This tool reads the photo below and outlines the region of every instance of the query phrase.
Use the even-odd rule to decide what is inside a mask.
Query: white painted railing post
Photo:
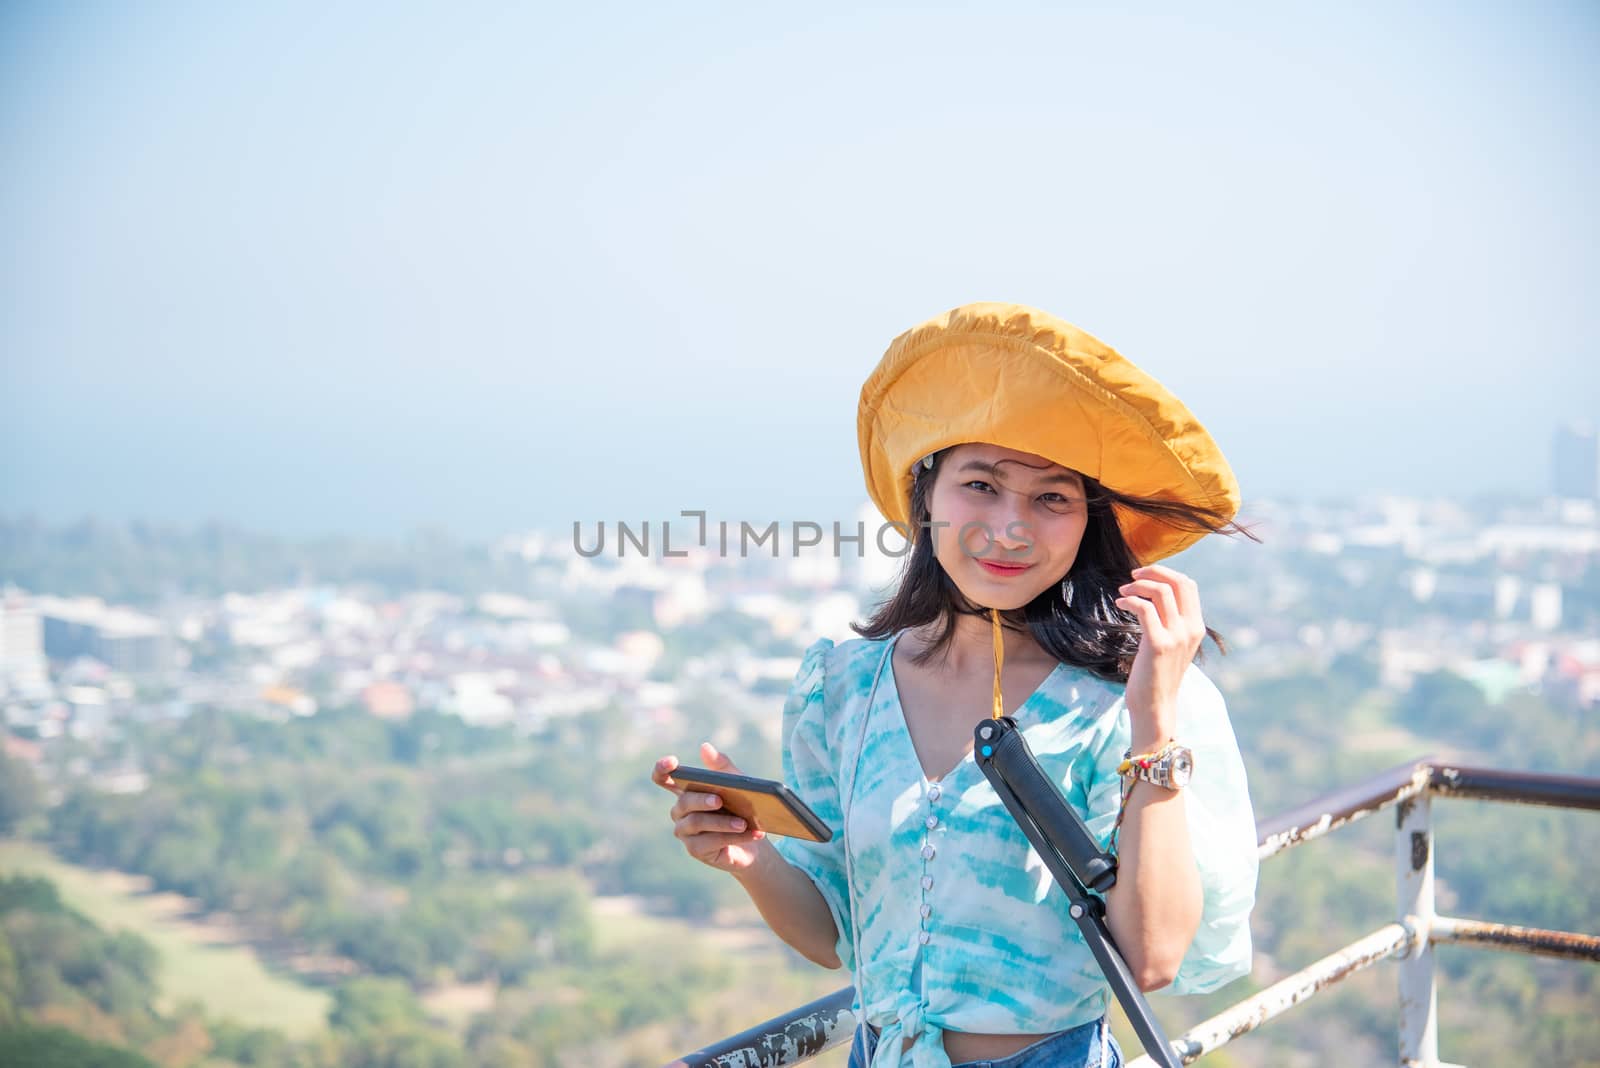
[[[1411,931],[1410,945],[1399,961],[1400,1038],[1399,1063],[1403,1068],[1436,1068],[1438,1064],[1437,1031],[1437,1009],[1431,929],[1435,915],[1433,849],[1430,796],[1426,791],[1399,803],[1397,812],[1396,869],[1398,920]]]

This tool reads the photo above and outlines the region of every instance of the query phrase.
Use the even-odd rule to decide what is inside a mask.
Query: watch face
[[[1192,776],[1193,768],[1192,753],[1186,749],[1181,749],[1174,753],[1172,758],[1170,776],[1173,786],[1181,788],[1187,784]]]

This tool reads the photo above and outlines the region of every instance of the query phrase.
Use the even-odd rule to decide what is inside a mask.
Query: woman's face
[[[1077,473],[1037,455],[994,445],[976,443],[953,446],[941,458],[928,502],[935,557],[960,590],[973,604],[1005,610],[1021,607],[1065,577],[1074,560],[1086,528],[1088,516],[1082,479]],[[985,565],[1004,562],[1015,566],[1002,570]]]

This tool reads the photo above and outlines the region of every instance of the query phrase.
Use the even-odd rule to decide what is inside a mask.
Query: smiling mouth
[[[993,574],[1006,576],[1017,575],[1029,569],[1033,565],[1023,564],[1007,565],[978,558],[977,562],[987,571]]]

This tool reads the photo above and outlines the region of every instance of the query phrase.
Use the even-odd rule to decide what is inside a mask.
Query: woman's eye
[[[990,488],[987,483],[980,480],[974,480],[964,484],[967,487],[982,487],[982,489],[976,492],[984,492],[989,491]]]
[[[1067,498],[1058,493],[1048,493],[1041,495],[1041,499],[1049,498],[1053,498],[1054,502],[1065,503],[1069,503]]]

